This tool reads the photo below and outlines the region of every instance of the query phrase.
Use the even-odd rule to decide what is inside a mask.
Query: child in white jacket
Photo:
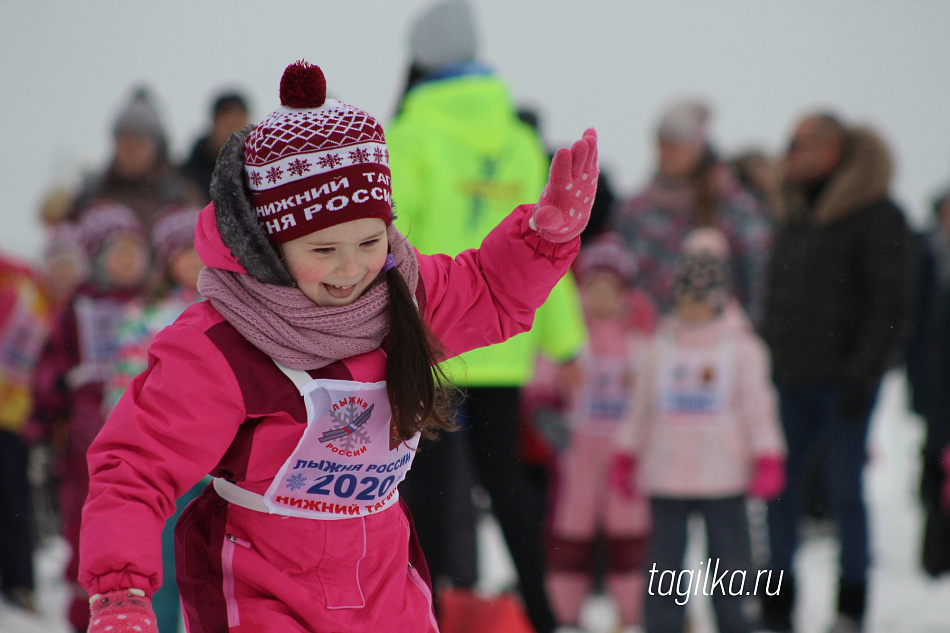
[[[699,229],[687,238],[676,275],[674,313],[662,320],[653,340],[644,351],[631,414],[626,419],[618,441],[622,451],[614,460],[615,482],[632,494],[634,485],[650,498],[653,529],[647,556],[647,592],[644,605],[646,632],[682,631],[686,601],[700,590],[712,596],[720,633],[749,633],[755,624],[748,614],[747,603],[767,588],[755,582],[746,509],[747,495],[765,498],[777,496],[784,486],[784,445],[766,348],[736,302],[728,297],[728,246],[722,234],[712,229]],[[705,521],[708,557],[706,561],[687,561],[684,568],[688,518],[699,513]],[[713,582],[727,571],[727,582]],[[744,577],[746,585],[740,590],[737,585]]]

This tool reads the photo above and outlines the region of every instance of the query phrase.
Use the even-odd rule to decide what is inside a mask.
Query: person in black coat
[[[776,631],[789,631],[794,600],[793,557],[798,544],[798,521],[803,510],[802,495],[805,466],[815,445],[822,447],[831,514],[837,520],[841,542],[837,616],[832,632],[860,631],[865,611],[869,560],[867,515],[862,489],[868,425],[884,373],[899,360],[911,321],[914,287],[914,246],[903,212],[887,195],[892,168],[889,153],[879,136],[868,127],[846,126],[833,114],[819,113],[804,117],[796,127],[786,153],[780,204],[775,210],[776,231],[768,277],[768,294],[762,332],[772,351],[774,380],[779,391],[782,420],[788,444],[788,487],[783,495],[768,505],[772,572],[786,572],[781,592],[764,600],[766,627]]]
[[[188,159],[180,167],[182,174],[193,182],[203,195],[205,204],[210,201],[210,185],[219,150],[233,133],[244,128],[248,124],[249,110],[247,101],[241,93],[227,91],[216,95],[211,110],[211,123],[208,132],[196,140]]]

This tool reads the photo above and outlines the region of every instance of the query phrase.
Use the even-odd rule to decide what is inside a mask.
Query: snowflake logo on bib
[[[328,412],[334,429],[324,432],[319,439],[320,443],[335,441],[337,446],[342,450],[347,451],[352,450],[361,444],[370,444],[370,437],[364,425],[368,422],[372,414],[375,404],[370,405],[358,395],[342,399],[332,406]]]

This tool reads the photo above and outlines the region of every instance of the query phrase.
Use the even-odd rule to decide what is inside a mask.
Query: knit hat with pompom
[[[598,237],[590,245],[583,248],[578,256],[575,272],[579,280],[582,280],[588,275],[597,270],[606,270],[616,275],[627,285],[633,285],[637,272],[637,266],[634,259],[624,246],[620,237],[612,232]]]
[[[244,167],[252,206],[271,243],[280,244],[337,224],[363,218],[380,218],[389,226],[392,220],[389,156],[381,124],[369,114],[353,106],[326,97],[326,80],[320,67],[299,60],[285,69],[280,84],[281,106],[254,128],[247,137],[244,148]]]
[[[99,255],[102,248],[112,240],[122,236],[130,236],[145,241],[147,236],[145,227],[135,212],[123,205],[109,201],[97,201],[88,206],[82,213],[78,222],[78,231],[79,239],[91,261]]]
[[[194,244],[196,226],[200,212],[199,207],[183,206],[170,206],[162,210],[152,227],[151,234],[152,247],[158,261],[164,265],[170,264],[172,257],[183,249],[190,247]]]

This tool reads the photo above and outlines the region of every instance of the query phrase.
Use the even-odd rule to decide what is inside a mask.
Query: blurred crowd
[[[653,168],[636,192],[615,191],[608,172],[600,174],[594,211],[573,269],[538,313],[532,331],[499,346],[471,352],[447,370],[464,392],[458,431],[423,446],[402,489],[414,516],[443,614],[477,586],[478,513],[490,510],[498,520],[519,576],[516,592],[534,631],[582,631],[581,609],[588,594],[605,591],[615,603],[622,631],[688,631],[679,573],[700,563],[684,560],[689,517],[703,517],[709,559],[730,570],[770,570],[772,579],[752,595],[714,595],[715,615],[720,632],[793,631],[796,581],[792,564],[805,520],[834,521],[841,542],[834,633],[861,631],[868,609],[871,560],[862,483],[868,428],[883,377],[892,370],[906,371],[910,405],[926,424],[920,499],[927,516],[919,557],[922,569],[934,576],[950,571],[950,275],[950,189],[934,198],[930,228],[915,233],[890,193],[893,159],[874,122],[853,122],[845,112],[813,111],[792,124],[786,148],[777,156],[761,148],[728,153],[711,142],[715,114],[708,104],[675,96],[647,127],[655,133]],[[33,556],[40,540],[59,533],[75,552],[88,481],[85,451],[132,378],[147,366],[149,341],[199,297],[193,238],[199,210],[212,199],[214,162],[227,137],[253,121],[248,96],[232,92],[212,94],[207,129],[182,161],[171,155],[165,128],[147,87],[136,87],[113,122],[111,157],[75,189],[52,187],[37,211],[46,232],[43,252],[30,264],[0,257],[0,584],[5,601],[35,611]],[[514,104],[504,79],[482,62],[474,17],[465,3],[452,0],[421,15],[408,38],[412,64],[387,132],[399,226],[420,251],[456,254],[474,246],[517,204],[538,200],[551,162],[540,113]],[[171,551],[164,586],[154,601],[161,631],[176,631],[179,618]],[[88,598],[77,585],[75,555],[63,573],[75,591],[67,617],[77,632],[88,626]],[[767,506],[768,552],[753,552],[748,504]]]

